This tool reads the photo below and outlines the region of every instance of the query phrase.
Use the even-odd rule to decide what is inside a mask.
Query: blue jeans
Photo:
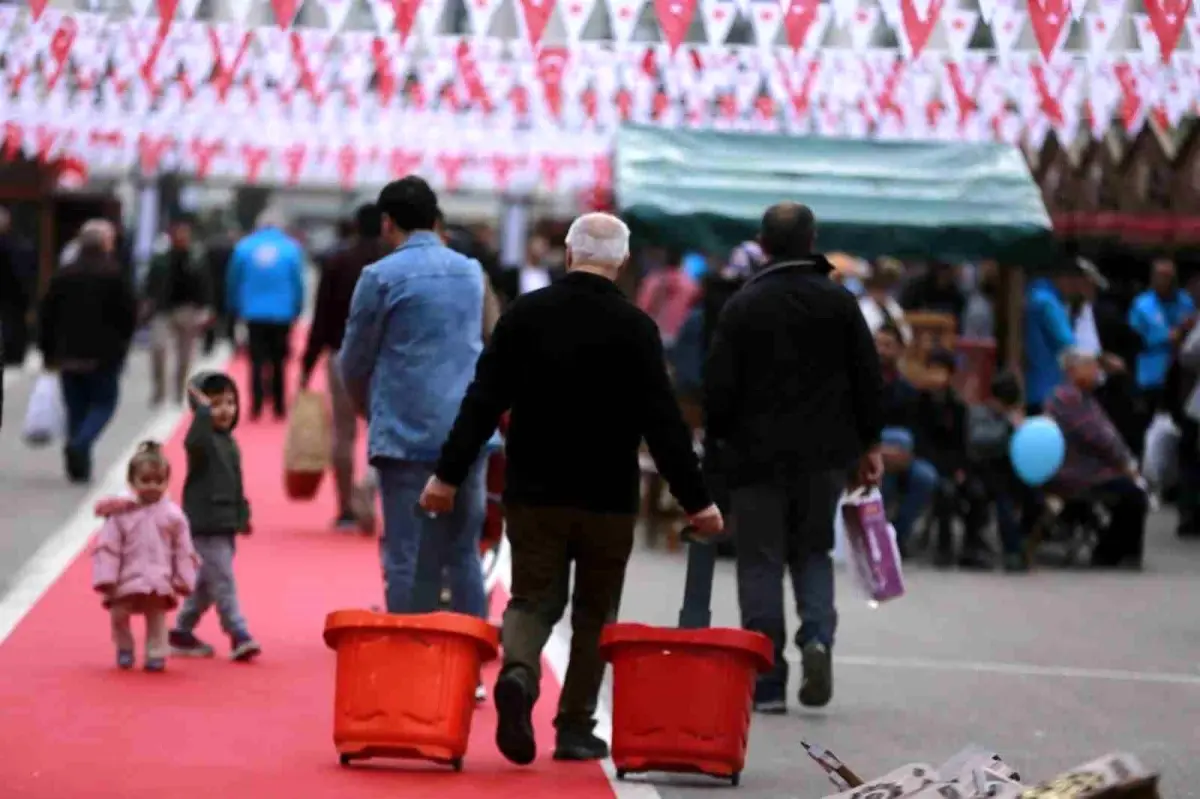
[[[915,459],[910,462],[907,472],[886,474],[882,488],[885,501],[890,505],[898,494],[904,494],[899,500],[899,507],[893,520],[898,542],[902,544],[908,540],[914,526],[931,503],[939,481],[939,475],[935,467],[927,461]],[[906,489],[901,493],[900,477],[906,478]]]
[[[738,598],[743,628],[765,634],[774,642],[775,664],[771,673],[759,679],[781,690],[787,683],[788,665],[784,657],[786,642],[783,588],[784,570],[789,572],[801,626],[794,640],[801,648],[814,641],[832,649],[837,625],[833,566],[829,552],[836,508],[845,483],[845,470],[804,475],[786,487],[766,484],[734,488],[731,493],[734,538],[736,543]]]
[[[381,459],[376,462],[383,513],[384,535],[381,541],[381,559],[384,573],[386,605],[389,613],[422,613],[435,611],[439,606],[444,572],[448,572],[453,611],[486,619],[487,609],[479,547],[486,511],[486,458],[480,458],[472,467],[457,493],[454,509],[450,513],[431,518],[418,508],[419,497],[434,468],[434,463]]]
[[[67,421],[67,436],[66,447],[70,450],[89,456],[95,443],[114,414],[119,397],[120,367],[86,372],[62,372],[60,380]]]

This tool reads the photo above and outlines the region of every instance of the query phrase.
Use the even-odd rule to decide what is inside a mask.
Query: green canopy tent
[[[629,125],[618,132],[615,155],[615,193],[622,214],[638,238],[721,254],[756,234],[763,211],[777,201],[792,200],[810,205],[818,220],[817,246],[823,252],[842,251],[865,257],[882,256],[936,258],[952,262],[987,259],[1028,267],[1040,265],[1054,256],[1051,222],[1038,188],[1018,148],[994,143],[892,142],[670,130]]]

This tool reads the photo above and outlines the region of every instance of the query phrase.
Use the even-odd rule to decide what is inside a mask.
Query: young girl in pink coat
[[[137,615],[145,616],[146,632],[144,669],[149,672],[164,672],[168,650],[166,613],[177,605],[178,598],[190,594],[196,583],[199,560],[194,550],[187,519],[181,509],[165,495],[171,468],[157,442],[142,442],[129,464],[127,478],[134,496],[103,500],[96,504],[96,513],[107,518],[92,547],[93,588],[104,596],[103,605],[110,610],[113,641],[117,650],[117,666],[122,669],[131,669],[135,661],[131,617]]]

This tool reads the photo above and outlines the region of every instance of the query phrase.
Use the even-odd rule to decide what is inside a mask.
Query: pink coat
[[[174,607],[178,596],[189,594],[195,587],[200,560],[194,549],[186,516],[174,502],[165,497],[152,505],[140,505],[107,518],[92,546],[93,588],[106,593],[106,606],[114,599],[137,597],[155,597],[164,599],[167,607]]]

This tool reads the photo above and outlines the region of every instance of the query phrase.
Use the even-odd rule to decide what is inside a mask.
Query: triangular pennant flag
[[[832,0],[831,4],[833,9],[835,24],[839,27],[845,27],[850,23],[858,8],[859,3],[858,0]]]
[[[445,10],[446,0],[424,0],[421,7],[418,17],[424,36],[428,39],[437,36],[441,28],[442,18]]]
[[[1049,61],[1060,51],[1065,41],[1070,16],[1067,0],[1029,0],[1028,5],[1029,18],[1039,50],[1044,60]]]
[[[975,32],[979,17],[978,12],[961,9],[951,9],[942,12],[943,26],[949,51],[955,57],[961,57],[967,49]]]
[[[925,4],[924,14],[919,13],[918,6],[924,0],[900,0],[900,7],[902,24],[899,31],[899,39],[908,57],[915,58],[921,54],[928,42],[931,34],[941,15],[944,0],[932,0]]]
[[[784,6],[783,24],[786,41],[793,51],[813,49],[821,44],[829,18],[829,8],[816,0],[781,0]]]
[[[1070,0],[1070,9],[1072,17],[1077,20],[1081,19],[1090,1],[1091,0]]]
[[[475,37],[483,37],[487,36],[495,14],[502,4],[504,0],[465,0],[464,4],[468,11],[471,31]]]
[[[645,0],[607,0],[610,27],[612,32],[613,40],[619,45],[627,44],[631,39],[639,19]]]
[[[1194,0],[1144,0],[1144,5],[1158,43],[1163,63],[1168,63],[1179,42],[1186,16]]]
[[[254,4],[255,0],[229,0],[229,10],[232,21],[240,25],[244,25]]]
[[[672,54],[679,48],[687,34],[693,20],[696,9],[696,0],[654,0],[655,13],[662,33],[663,39]]]
[[[760,48],[771,48],[775,46],[783,20],[783,11],[779,5],[773,2],[756,2],[751,4],[751,20],[756,42]]]
[[[877,28],[880,15],[879,7],[860,7],[850,19],[850,27],[851,47],[858,52],[862,52],[870,47],[872,39]]]
[[[717,47],[723,45],[737,16],[737,5],[735,0],[702,0],[700,8],[703,20],[706,38],[710,46]]]
[[[519,17],[523,22],[528,44],[535,51],[539,46],[555,6],[554,0],[518,0],[518,4],[521,10]]]
[[[279,27],[285,29],[290,28],[295,19],[296,15],[303,0],[270,0],[271,7],[274,13],[275,20]]]
[[[178,11],[181,16],[186,20],[191,20],[195,18],[199,6],[200,0],[179,0]]]
[[[933,0],[911,0],[911,6],[918,19],[922,21],[927,21],[933,8]]]
[[[564,0],[558,6],[567,40],[573,46],[577,45],[582,38],[583,32],[594,11],[596,0]]]
[[[1110,45],[1116,28],[1102,13],[1094,12],[1086,13],[1082,20],[1086,33],[1086,44],[1089,58],[1094,59],[1105,53]]]
[[[985,23],[990,25],[995,11],[997,0],[979,0],[978,4],[980,16]]]
[[[1025,25],[1026,12],[1009,7],[996,7],[990,28],[997,53],[1002,57],[1007,57],[1012,53]]]
[[[154,4],[154,0],[129,0],[131,9],[135,18],[141,18],[146,16]],[[35,8],[34,20],[38,19],[41,11],[37,11],[36,6],[31,0],[31,7]],[[43,8],[46,5],[45,0],[38,0]]]
[[[333,32],[339,32],[344,25],[354,0],[317,0],[326,17],[326,27]]]

